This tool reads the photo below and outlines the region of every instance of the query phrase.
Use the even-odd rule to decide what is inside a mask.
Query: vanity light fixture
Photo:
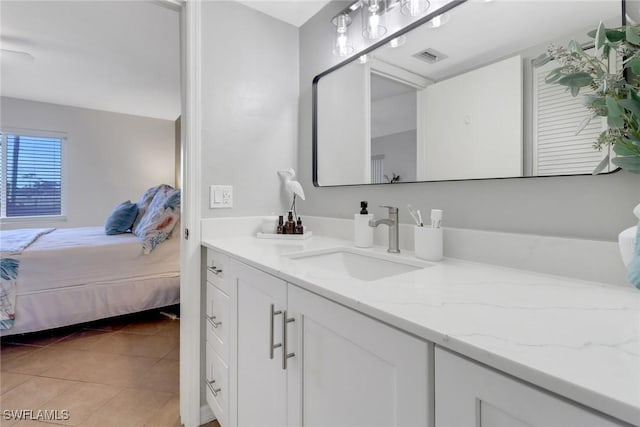
[[[392,48],[396,48],[401,46],[405,44],[407,39],[405,35],[401,35],[401,36],[395,38],[389,41],[388,46]]]
[[[387,33],[387,29],[384,25],[384,15],[386,11],[386,0],[362,0],[362,28],[363,37],[370,40],[378,39]]]
[[[435,17],[426,23],[425,26],[428,28],[434,28],[432,29],[438,28],[444,25],[450,21],[450,16],[449,12],[445,12]]]
[[[430,3],[428,0],[401,0],[401,12],[402,14],[414,17],[421,15],[429,9]]]
[[[355,49],[348,35],[349,30],[352,20],[348,13],[343,12],[332,19],[332,23],[336,26],[336,31],[334,32],[333,53],[335,56],[346,57],[353,53]]]

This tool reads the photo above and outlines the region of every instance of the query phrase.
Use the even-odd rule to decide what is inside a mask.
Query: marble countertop
[[[367,282],[345,277],[330,271],[308,267],[286,256],[297,252],[352,246],[351,241],[315,236],[303,241],[264,240],[251,237],[240,237],[203,240],[202,245],[218,250],[243,262],[401,329],[587,406],[635,425],[640,425],[640,292],[632,288],[584,281],[452,259],[446,259],[427,268],[379,280]],[[397,256],[415,260],[412,252],[404,251]],[[375,247],[365,250],[386,254],[385,248]]]

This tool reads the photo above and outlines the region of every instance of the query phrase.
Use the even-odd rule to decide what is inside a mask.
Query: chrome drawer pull
[[[275,316],[283,313],[280,310],[276,311],[274,304],[271,304],[270,309],[271,314],[270,317],[270,359],[274,359],[274,350],[282,346],[282,343],[274,344],[274,326]]]
[[[220,321],[215,322],[216,316],[210,316],[212,317],[207,316],[207,319],[212,326],[216,329],[221,325],[222,325],[222,322]]]
[[[282,364],[282,369],[285,370],[287,369],[287,360],[295,356],[295,353],[288,353],[287,326],[290,323],[295,322],[295,318],[287,318],[287,310],[284,310],[283,315],[282,342],[283,340]]]
[[[207,268],[209,269],[208,270],[212,272],[213,274],[218,275],[224,270],[216,268],[216,266],[211,266]]]
[[[214,386],[215,380],[212,380],[207,382],[207,385],[212,394],[217,397],[219,392],[221,391],[221,388],[217,388],[217,390]]]

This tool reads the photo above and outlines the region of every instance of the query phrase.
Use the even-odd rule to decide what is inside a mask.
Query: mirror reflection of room
[[[317,185],[373,184],[424,181],[590,174],[608,153],[592,148],[598,136],[606,127],[606,122],[597,117],[577,133],[588,112],[582,100],[588,89],[575,98],[564,87],[545,83],[545,77],[556,65],[553,61],[543,67],[535,67],[531,62],[552,45],[564,45],[574,39],[588,50],[593,40],[587,35],[602,20],[609,28],[622,25],[622,9],[619,1],[592,1],[575,14],[576,2],[464,2],[433,20],[421,24],[404,35],[389,40],[381,46],[320,77],[317,82]],[[616,170],[610,164],[604,172]],[[612,58],[612,70],[617,60]]]

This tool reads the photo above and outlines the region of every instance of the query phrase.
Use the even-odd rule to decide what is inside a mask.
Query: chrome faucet
[[[388,218],[376,220],[373,219],[369,221],[369,226],[376,227],[381,224],[387,225],[389,230],[388,247],[387,251],[391,253],[399,253],[399,232],[398,209],[397,207],[387,206],[380,206],[383,207],[388,208]]]

